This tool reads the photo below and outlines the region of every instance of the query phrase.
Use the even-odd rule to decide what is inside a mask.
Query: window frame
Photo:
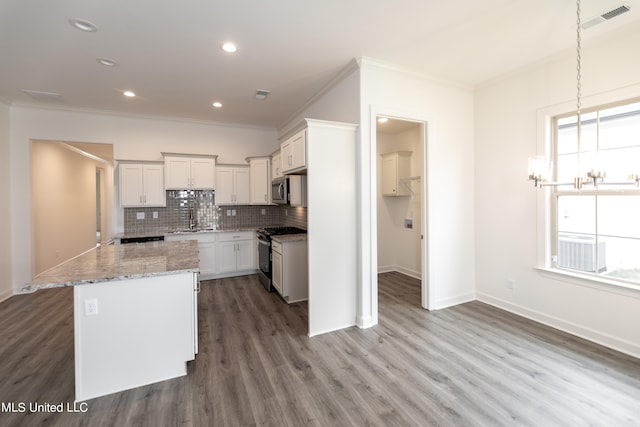
[[[536,268],[549,278],[565,280],[590,287],[604,288],[640,298],[640,283],[610,276],[558,267],[557,262],[557,216],[558,198],[564,195],[640,195],[640,188],[630,185],[628,189],[618,187],[610,189],[602,188],[595,189],[588,186],[580,190],[549,186],[537,190],[536,216],[537,240],[536,256],[537,260]],[[537,110],[536,154],[545,156],[553,160],[553,175],[557,177],[557,120],[576,115],[575,103],[570,101]],[[640,101],[640,84],[583,98],[583,107],[580,114],[586,114],[596,111]]]

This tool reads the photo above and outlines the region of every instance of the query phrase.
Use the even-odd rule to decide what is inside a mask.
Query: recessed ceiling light
[[[222,103],[218,102],[213,102],[212,106],[216,108],[220,108],[222,107]]]
[[[79,19],[69,19],[69,23],[74,27],[82,31],[89,32],[96,32],[98,27],[94,24],[88,21]]]
[[[230,53],[236,53],[238,48],[237,47],[234,43],[230,42],[226,42],[221,45],[221,49],[225,52]]]
[[[102,57],[103,58],[97,58],[97,62],[102,65],[109,67],[114,67],[118,66],[118,63],[111,59]]]
[[[124,91],[123,94],[124,96],[129,97],[131,98],[136,96],[136,94],[132,91]]]
[[[378,120],[379,123],[386,123],[388,120],[388,118],[384,117],[379,117]]]

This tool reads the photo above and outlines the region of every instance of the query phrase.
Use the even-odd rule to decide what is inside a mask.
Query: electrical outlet
[[[158,219],[158,213],[159,212],[155,211],[153,213],[153,219]]]
[[[98,313],[98,303],[97,299],[91,299],[89,300],[85,300],[85,316],[97,315]]]
[[[261,209],[261,215],[265,215],[266,214],[266,210],[265,209]]]
[[[506,284],[507,289],[512,290],[514,289],[514,281],[511,279],[507,279]]]
[[[231,210],[226,210],[226,216],[231,216]]]
[[[141,220],[145,219],[145,213],[143,212],[137,212],[136,214],[136,218],[139,220]]]
[[[230,215],[235,216],[236,216],[236,211],[234,208],[231,212],[233,213]]]

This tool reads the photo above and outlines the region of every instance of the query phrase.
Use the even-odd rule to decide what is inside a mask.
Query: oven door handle
[[[258,243],[266,246],[270,246],[270,242],[266,241],[259,237],[258,239]]]

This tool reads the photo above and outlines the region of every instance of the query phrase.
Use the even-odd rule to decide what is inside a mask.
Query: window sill
[[[640,286],[625,282],[602,277],[572,272],[560,269],[545,267],[533,267],[542,273],[542,275],[551,279],[564,281],[573,284],[577,285],[619,294],[635,298],[640,299]]]

